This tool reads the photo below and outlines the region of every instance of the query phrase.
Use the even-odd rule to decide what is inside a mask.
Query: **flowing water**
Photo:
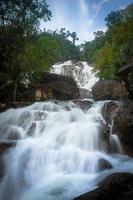
[[[122,155],[122,151],[120,143],[117,136],[110,135],[110,148],[117,147],[115,153],[111,154],[108,153],[108,146],[100,131],[102,126],[105,122],[101,114],[101,110],[104,102],[94,102],[91,108],[84,111],[79,108],[71,101],[51,101],[47,102],[37,102],[30,106],[24,108],[14,109],[10,109],[5,112],[0,114],[0,127],[1,139],[11,139],[15,138],[19,139],[17,145],[13,148],[4,156],[5,168],[5,175],[0,184],[0,200],[71,200],[75,197],[83,193],[94,189],[99,181],[109,174],[118,171],[126,171],[133,172],[132,166],[133,160],[126,156]],[[107,160],[114,168],[100,171],[98,165],[98,163],[101,158]],[[89,69],[89,73],[93,73],[92,77],[96,75]],[[86,86],[87,88],[91,86]]]
[[[98,81],[97,72],[94,71],[93,67],[90,66],[85,62],[80,61],[78,62],[67,61],[63,63],[58,63],[52,66],[51,70],[51,73],[55,73],[64,75],[71,76],[76,82],[79,88],[83,88],[89,90],[91,90],[92,86]]]

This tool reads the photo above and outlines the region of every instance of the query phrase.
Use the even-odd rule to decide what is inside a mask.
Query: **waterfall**
[[[17,145],[4,155],[5,170],[5,174],[0,184],[0,194],[1,200],[70,200],[79,195],[95,188],[100,179],[108,174],[118,171],[132,171],[132,167],[133,161],[126,156],[114,152],[114,154],[108,154],[108,147],[101,132],[101,127],[104,122],[101,114],[101,110],[104,102],[94,102],[91,108],[89,108],[84,111],[77,107],[76,104],[71,101],[56,101],[43,102],[37,102],[28,107],[16,109],[10,109],[0,114],[0,138],[8,140],[14,138],[14,137],[18,139]],[[104,169],[100,172],[98,165],[100,159],[103,159],[112,165],[112,169]],[[86,88],[90,89],[90,85],[86,81],[82,84],[80,79],[79,85],[86,86]],[[94,73],[89,69],[90,77],[95,77],[95,82],[97,79]],[[62,71],[61,65],[57,70],[57,64],[54,70],[59,73]]]
[[[122,154],[123,153],[123,149],[119,139],[117,135],[115,133],[114,135],[112,129],[114,124],[114,120],[112,120],[112,123],[110,129],[110,141],[113,152],[117,152]]]
[[[56,63],[58,64],[53,65],[50,71],[52,73],[63,74],[61,75],[71,76],[76,82],[79,88],[83,88],[88,90],[92,90],[91,89],[96,82],[98,81],[97,72],[94,71],[93,67],[92,67],[86,62],[78,61],[80,62],[65,61],[67,62],[60,63]]]

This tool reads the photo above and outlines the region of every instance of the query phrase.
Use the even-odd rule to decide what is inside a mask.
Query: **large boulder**
[[[113,131],[114,132],[118,135],[119,139],[120,139],[124,149],[125,153],[131,155],[129,156],[133,156],[133,101],[130,100],[126,101],[125,102],[123,105],[124,106],[118,109],[117,113],[114,118]]]
[[[98,101],[103,100],[116,100],[123,99],[127,98],[127,91],[125,87],[121,82],[114,80],[101,80],[99,81],[93,86],[92,91],[92,95],[94,99],[94,100]]]
[[[115,173],[108,176],[99,184],[99,188],[96,189],[90,192],[84,194],[74,199],[75,200],[113,200],[111,199],[118,200],[133,200],[133,174],[127,173]]]
[[[132,63],[125,65],[122,67],[121,67],[117,73],[117,75],[119,75],[122,79],[124,81],[129,93],[129,96],[132,100],[133,98],[133,60]]]
[[[65,76],[56,74],[53,74],[46,72],[43,75],[41,80],[41,84],[38,86],[37,87],[35,91],[35,99],[38,100],[54,99],[65,100],[75,99],[78,98],[79,94],[79,90],[74,80],[70,77]]]
[[[111,127],[112,134],[116,134],[119,138],[123,147],[124,153],[130,155],[128,156],[133,156],[133,103],[131,100],[127,100],[122,102],[109,101],[104,103],[104,105],[102,109],[102,115],[105,120],[106,124]],[[104,129],[102,130],[106,132],[106,129]]]

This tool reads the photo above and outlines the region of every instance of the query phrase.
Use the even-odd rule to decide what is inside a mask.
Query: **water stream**
[[[104,120],[101,114],[101,110],[104,102],[94,102],[91,108],[84,111],[79,108],[71,101],[49,101],[47,102],[37,102],[30,106],[24,108],[14,109],[10,109],[5,112],[0,114],[0,127],[1,139],[10,139],[15,138],[19,139],[18,144],[7,153],[4,157],[6,168],[6,173],[0,184],[0,200],[71,200],[75,197],[83,193],[94,189],[99,181],[109,174],[118,171],[126,171],[133,172],[132,166],[133,164],[133,160],[127,156],[123,155],[120,143],[116,136],[110,137],[110,148],[113,148],[114,142],[117,147],[117,151],[109,155],[106,141],[104,141],[100,130]],[[98,167],[98,161],[101,159],[105,159],[111,164],[113,168],[100,171]],[[89,68],[89,73],[94,73],[90,70]],[[86,86],[87,88],[91,86]]]

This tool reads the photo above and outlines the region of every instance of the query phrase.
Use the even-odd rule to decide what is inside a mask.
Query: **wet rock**
[[[10,148],[15,146],[17,143],[17,141],[13,140],[0,140],[0,154],[4,152]]]
[[[70,77],[65,76],[56,74],[52,74],[47,72],[45,72],[42,77],[41,84],[38,86],[37,87],[35,91],[35,100],[43,100],[52,99],[67,100],[74,99],[78,98],[79,94],[79,90],[74,80]]]
[[[115,173],[108,176],[99,184],[99,188],[96,189],[90,192],[84,194],[74,199],[75,200],[113,200],[111,199],[118,200],[133,200],[133,174],[127,173]]]
[[[0,112],[3,112],[7,110],[7,109],[14,108],[15,109],[16,108],[20,108],[31,105],[33,102],[26,102],[20,101],[22,102],[12,102],[4,104],[0,103]]]
[[[0,153],[0,182],[3,177],[4,175],[4,169],[5,167],[4,166],[3,157]]]
[[[73,100],[73,101],[76,105],[77,106],[83,110],[87,110],[90,109],[93,103],[91,100],[84,100],[76,99],[78,100]]]
[[[79,98],[82,99],[87,99],[92,98],[91,91],[88,90],[83,88],[79,88]]]
[[[12,128],[12,130],[10,130],[10,134],[8,135],[6,139],[11,140],[17,140],[21,139],[21,136],[19,131],[15,129]]]
[[[121,82],[114,80],[101,80],[99,81],[93,86],[92,91],[92,95],[94,99],[94,100],[98,101],[103,100],[113,100],[126,99],[127,97],[128,92],[127,91],[125,87]]]
[[[107,123],[108,124],[112,124],[112,121],[119,107],[118,103],[117,103],[113,101],[108,101],[110,102],[105,102],[103,107],[102,110],[102,115],[105,120]]]
[[[11,148],[15,146],[17,142],[14,140],[15,141],[4,140],[0,140],[0,182],[4,175],[4,168],[5,170],[3,158],[4,153],[10,149]]]
[[[108,161],[103,158],[102,158],[98,160],[98,170],[101,171],[107,169],[111,169],[112,167],[112,166]]]
[[[29,128],[26,134],[29,136],[33,136],[35,132],[36,128],[36,122],[32,122],[32,123]]]
[[[47,114],[46,113],[41,111],[38,111],[34,113],[34,119],[37,121],[39,121],[46,118],[47,116]]]
[[[99,128],[99,133],[102,140],[104,144],[103,144],[105,149],[106,149],[107,152],[110,152],[110,128],[107,123],[105,123],[101,121],[101,126]]]
[[[133,103],[130,99],[129,101],[125,101],[123,107],[120,108],[117,113],[115,117],[114,116],[113,132],[115,132],[118,136],[121,141],[122,144],[124,149],[125,153],[131,156],[133,156]]]

